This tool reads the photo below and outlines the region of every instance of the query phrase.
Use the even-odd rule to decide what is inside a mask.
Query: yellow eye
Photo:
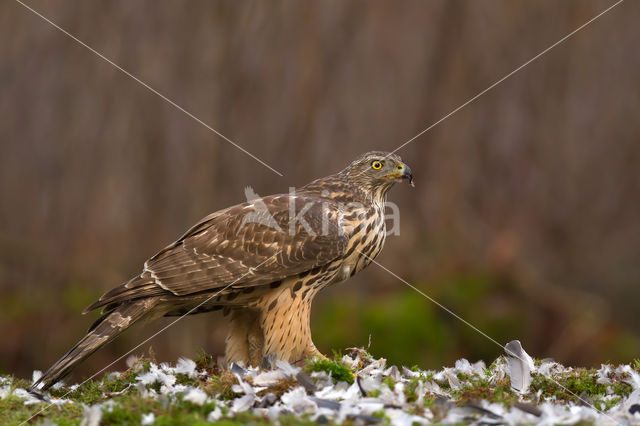
[[[382,164],[381,162],[376,160],[371,163],[371,167],[376,170],[378,170],[382,168]]]

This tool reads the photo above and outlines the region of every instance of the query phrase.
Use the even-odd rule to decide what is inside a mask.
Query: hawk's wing
[[[142,273],[128,282],[109,291],[84,311],[106,305],[143,297],[171,294],[178,296],[221,289],[231,284],[235,287],[247,287],[270,283],[323,265],[339,257],[345,252],[348,238],[342,231],[337,219],[339,207],[329,200],[306,196],[275,195],[228,208],[207,216],[176,241],[148,260]]]

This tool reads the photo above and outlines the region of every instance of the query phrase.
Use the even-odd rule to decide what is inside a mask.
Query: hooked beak
[[[412,172],[409,166],[404,163],[400,163],[398,173],[398,177],[402,179],[408,179],[410,185],[413,187],[415,186],[414,184]]]
[[[409,166],[404,163],[399,162],[395,172],[383,176],[389,179],[393,179],[397,182],[404,180],[402,179],[407,179],[412,187],[415,186],[414,184],[412,172]]]

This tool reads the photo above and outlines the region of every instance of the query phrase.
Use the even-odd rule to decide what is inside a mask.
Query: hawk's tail
[[[31,389],[37,391],[44,391],[70,373],[74,367],[101,347],[111,341],[132,324],[146,315],[158,303],[156,298],[147,298],[141,300],[125,302],[106,313],[93,324],[86,335],[68,352],[44,373],[42,377],[33,384]]]

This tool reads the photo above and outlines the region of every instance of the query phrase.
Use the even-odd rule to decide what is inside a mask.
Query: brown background
[[[434,1],[376,1],[284,2],[28,1],[31,6],[283,173],[277,176],[15,2],[0,3],[0,371],[26,376],[51,364],[78,339],[96,316],[78,313],[104,291],[138,273],[143,261],[208,213],[243,200],[243,188],[250,185],[263,196],[338,170],[363,151],[395,148],[610,5],[613,1]],[[531,355],[590,365],[638,357],[640,324],[637,318],[640,270],[639,75],[640,3],[629,0],[398,152],[415,172],[417,188],[395,187],[390,198],[401,207],[401,236],[390,238],[379,261],[499,341],[519,338]],[[314,307],[313,330],[318,346],[326,353],[372,340],[371,352],[399,363],[436,369],[462,356],[491,361],[501,350],[378,267],[371,267],[347,284],[324,292]],[[219,315],[202,315],[184,320],[152,342],[159,360],[194,355],[197,348],[220,354],[225,327]],[[77,377],[97,370],[163,325],[159,322],[127,333],[83,365]]]

